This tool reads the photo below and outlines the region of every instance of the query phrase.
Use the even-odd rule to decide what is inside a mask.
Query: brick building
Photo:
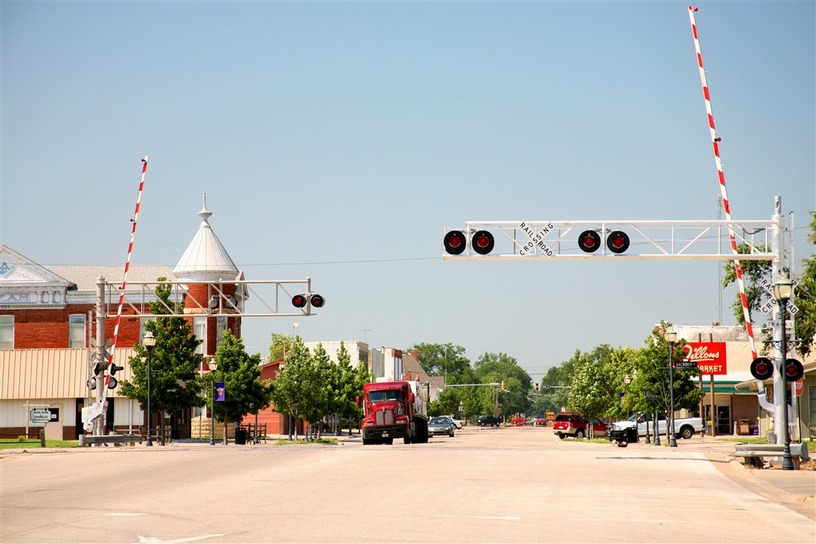
[[[8,247],[0,245],[0,436],[16,437],[43,425],[31,423],[29,416],[31,408],[49,408],[52,421],[45,425],[48,438],[76,439],[82,431],[81,409],[96,400],[87,382],[92,374],[98,298],[103,291],[106,342],[112,338],[124,271],[122,266],[43,266]],[[144,282],[156,282],[159,278],[184,282],[184,297],[195,294],[201,297],[202,281],[222,281],[224,295],[234,304],[242,304],[247,295],[228,282],[244,278],[209,225],[210,212],[205,202],[199,214],[202,223],[174,269],[164,266],[130,266],[126,296],[148,304],[157,299],[152,289],[144,289]],[[202,355],[213,354],[225,329],[240,337],[241,317],[228,315],[213,315],[191,304],[185,311],[197,337],[205,340],[199,348]],[[134,355],[133,346],[141,342],[147,318],[139,316],[135,305],[124,304],[114,354],[114,364],[125,368],[116,378],[130,380],[132,376],[127,360]],[[145,415],[138,403],[119,395],[117,387],[107,394],[106,428],[140,432],[146,424]],[[190,437],[190,413],[165,415],[175,438]],[[153,426],[158,426],[156,413]]]

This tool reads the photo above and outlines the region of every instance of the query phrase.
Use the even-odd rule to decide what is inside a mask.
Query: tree
[[[498,354],[486,353],[477,359],[474,365],[474,375],[477,382],[486,383],[499,383],[503,381],[505,385],[504,390],[498,392],[499,412],[505,414],[526,413],[531,405],[528,395],[532,385],[532,380],[526,370],[519,366],[515,358],[503,353]]]
[[[145,329],[153,333],[156,339],[156,343],[150,355],[151,379],[151,389],[150,393],[151,411],[162,413],[189,409],[194,406],[201,406],[204,402],[202,395],[202,380],[198,373],[202,358],[196,351],[201,342],[194,335],[191,324],[182,317],[171,317],[167,316],[146,322]],[[133,382],[123,380],[120,385],[122,395],[138,401],[144,411],[147,405],[147,350],[142,346],[137,344],[134,348],[137,354],[128,360],[133,372]],[[160,283],[156,288],[157,301],[151,302],[150,311],[155,314],[167,314],[175,306],[171,299],[172,286]],[[165,418],[160,417],[160,436],[163,444],[166,433],[164,428]],[[161,277],[157,281],[164,282],[167,278]],[[178,310],[183,310],[183,304],[180,304]]]
[[[465,349],[461,346],[455,346],[449,343],[445,344],[435,344],[421,343],[414,345],[406,351],[417,350],[419,363],[428,374],[434,376],[444,376],[447,383],[472,383],[472,371],[469,360],[465,355]]]
[[[811,351],[816,333],[816,255],[811,255],[802,260],[803,268],[800,276],[796,279],[795,297],[793,301],[798,309],[794,322],[794,334],[797,341],[796,347],[799,353],[806,357]],[[761,306],[773,297],[760,284],[760,279],[769,278],[772,283],[777,279],[771,277],[772,265],[770,261],[741,261],[746,298],[750,312],[755,315]],[[727,287],[736,281],[736,275],[732,261],[724,264],[723,288]],[[741,298],[738,293],[732,305],[733,311],[738,323],[745,326]],[[816,212],[811,212],[810,232],[808,236],[809,242],[816,243]],[[737,253],[744,254],[750,250],[746,244],[740,244]],[[770,343],[771,338],[764,338],[766,345]],[[792,276],[789,269],[785,267],[785,272]],[[761,251],[767,250],[765,246],[760,246]]]
[[[804,267],[795,290],[795,303],[798,309],[795,319],[795,336],[798,341],[797,348],[798,352],[804,356],[810,354],[816,334],[816,255],[811,255],[803,260]],[[808,236],[808,241],[816,245],[816,212],[811,212],[810,232]]]
[[[571,409],[584,415],[587,420],[618,415],[620,408],[620,377],[627,367],[634,363],[630,361],[631,350],[627,348],[613,348],[607,345],[599,345],[590,353],[584,353],[576,352],[572,376],[570,381],[569,404]]]
[[[284,364],[277,375],[272,393],[272,398],[276,411],[295,418],[312,421],[318,405],[322,402],[322,389],[320,373],[310,355],[301,338],[297,336],[288,351],[284,360]],[[297,427],[295,427],[295,436],[297,439]]]
[[[270,405],[273,385],[261,382],[260,354],[249,355],[245,350],[243,340],[234,336],[230,331],[225,331],[222,337],[215,354],[215,359],[218,365],[217,369],[211,376],[211,382],[223,382],[225,386],[225,400],[216,402],[213,412],[216,421],[224,422],[224,444],[228,444],[227,433],[227,422],[234,422],[238,426],[242,417],[248,413],[256,414]]]
[[[349,435],[352,435],[352,425],[358,426],[363,416],[362,407],[357,405],[357,398],[362,396],[363,384],[371,382],[371,376],[365,363],[361,361],[356,367],[351,367],[350,357],[342,341],[337,358],[337,367],[341,369],[340,389],[337,396],[338,414],[347,420],[349,425]]]
[[[291,336],[277,333],[272,333],[272,342],[269,349],[269,356],[271,361],[278,361],[283,360],[286,354],[294,342],[294,340]]]
[[[645,347],[639,350],[635,366],[635,375],[626,391],[627,407],[646,413],[669,414],[671,395],[669,372],[669,346],[664,337],[665,330],[670,325],[664,321],[652,330],[652,334],[645,340]],[[686,408],[691,410],[696,409],[703,394],[693,380],[699,376],[699,369],[673,369],[674,410]],[[685,340],[676,341],[672,354],[672,362],[682,361]],[[667,439],[670,438],[670,430],[667,424]]]

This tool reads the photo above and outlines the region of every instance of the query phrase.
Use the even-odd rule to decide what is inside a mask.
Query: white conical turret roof
[[[212,229],[207,219],[213,214],[206,208],[206,194],[204,194],[204,202],[202,210],[197,213],[202,220],[198,230],[179,261],[173,271],[174,275],[180,279],[186,279],[207,281],[226,280],[234,280],[239,273],[238,269]]]

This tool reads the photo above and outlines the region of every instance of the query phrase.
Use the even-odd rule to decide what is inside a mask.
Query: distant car
[[[477,418],[476,423],[479,426],[492,426],[499,427],[503,422],[501,418],[495,416],[485,415]]]
[[[547,419],[543,416],[534,416],[536,417],[532,417],[527,420],[527,425],[540,426],[546,426],[547,424]]]
[[[430,436],[446,435],[453,438],[455,434],[455,426],[450,417],[432,417],[428,424],[428,432]]]
[[[527,421],[525,418],[519,417],[514,417],[510,419],[511,426],[523,426],[525,425]]]
[[[462,427],[462,421],[454,418],[450,415],[446,415],[444,416],[438,416],[440,417],[444,417],[449,418],[454,425],[455,425],[456,429],[461,429]]]

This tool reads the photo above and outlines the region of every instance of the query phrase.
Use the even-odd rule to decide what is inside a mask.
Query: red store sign
[[[717,375],[724,375],[727,373],[726,354],[726,342],[687,342],[683,349],[685,358],[692,361],[697,361],[699,370],[701,374]]]

